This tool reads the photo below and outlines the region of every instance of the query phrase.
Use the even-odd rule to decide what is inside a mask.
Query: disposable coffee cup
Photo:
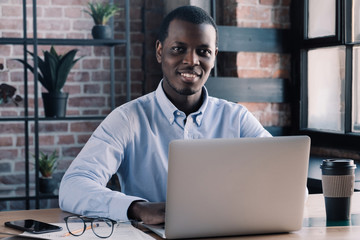
[[[355,172],[356,165],[355,165],[353,160],[349,159],[325,159],[322,163],[320,167],[322,171],[322,185],[325,202],[326,211],[326,215],[327,221],[346,221],[350,220],[350,214],[351,198],[354,192]]]

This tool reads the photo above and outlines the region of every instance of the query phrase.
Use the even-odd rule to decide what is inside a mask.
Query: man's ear
[[[161,63],[162,59],[161,61],[162,57],[162,45],[160,41],[158,39],[156,42],[156,56],[158,63]]]

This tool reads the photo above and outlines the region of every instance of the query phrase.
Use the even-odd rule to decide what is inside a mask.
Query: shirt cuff
[[[118,197],[114,197],[110,202],[108,211],[109,213],[110,219],[124,221],[129,221],[127,214],[129,206],[130,206],[132,202],[137,201],[147,201],[147,200],[142,198],[133,196],[125,195],[125,196],[121,193],[119,193]]]

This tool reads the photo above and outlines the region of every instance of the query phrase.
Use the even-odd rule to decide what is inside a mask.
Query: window
[[[296,77],[300,82],[301,93],[300,98],[300,117],[299,128],[301,132],[310,135],[317,145],[321,145],[322,141],[327,147],[352,146],[351,148],[359,148],[353,139],[360,140],[360,0],[302,0],[294,7],[293,14],[298,8],[302,9],[295,23],[302,27],[294,27],[300,34],[301,38],[297,45],[297,49],[299,54],[298,65],[299,76]]]

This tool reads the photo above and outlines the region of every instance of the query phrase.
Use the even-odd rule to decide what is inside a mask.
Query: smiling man
[[[163,77],[156,91],[129,102],[115,109],[99,126],[66,172],[61,183],[59,197],[60,206],[63,210],[79,214],[106,217],[118,220],[136,219],[149,224],[164,223],[168,161],[168,146],[171,141],[177,139],[219,138],[262,137],[271,136],[248,110],[239,104],[229,102],[209,96],[204,85],[207,80],[214,65],[217,52],[217,28],[212,18],[203,9],[192,6],[184,6],[174,10],[166,16],[160,28],[160,32],[156,47],[156,59],[162,65]],[[116,173],[119,177],[121,185],[121,192],[113,191],[105,187],[111,176]]]

